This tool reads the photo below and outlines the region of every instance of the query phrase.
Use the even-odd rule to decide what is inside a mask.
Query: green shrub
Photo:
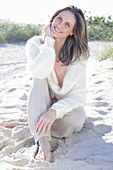
[[[99,62],[100,61],[105,60],[105,59],[110,58],[112,61],[113,59],[113,47],[111,46],[109,47],[107,47],[101,55],[100,58]]]
[[[26,24],[19,24],[8,22],[0,22],[0,43],[4,43],[17,42],[26,41],[30,38],[35,35],[40,35],[42,33],[42,29],[43,25]]]
[[[111,16],[106,17],[102,16],[103,17],[95,16],[90,16],[88,17],[87,15],[86,19],[87,17],[88,32],[89,36],[89,40],[96,40],[109,41],[113,41],[113,21],[111,17]]]
[[[103,25],[99,25],[93,26],[92,25],[88,27],[88,30],[89,40],[96,40],[109,41],[113,41],[113,28],[110,28],[104,25],[102,26]]]

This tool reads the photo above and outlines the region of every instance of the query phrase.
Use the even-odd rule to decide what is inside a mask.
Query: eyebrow
[[[68,24],[72,25],[68,20],[67,23],[70,23]],[[59,17],[64,18],[60,15],[57,16],[61,16]]]

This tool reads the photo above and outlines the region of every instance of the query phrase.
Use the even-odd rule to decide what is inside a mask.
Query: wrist
[[[55,110],[51,108],[50,107],[49,111],[53,112],[51,113],[55,115],[55,119],[56,117],[56,110]]]

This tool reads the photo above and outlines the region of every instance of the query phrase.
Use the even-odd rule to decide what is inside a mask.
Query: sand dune
[[[104,49],[104,42],[90,42],[89,45],[90,45],[91,57],[87,63],[87,104],[85,108],[87,113],[87,118],[84,127],[82,131],[78,133],[74,133],[70,138],[62,139],[58,139],[52,138],[52,146],[57,146],[57,148],[52,154],[52,163],[41,161],[36,161],[33,157],[33,153],[36,147],[34,144],[34,140],[30,133],[28,126],[18,126],[12,129],[10,129],[0,126],[0,170],[7,170],[16,169],[20,170],[24,169],[31,170],[39,169],[60,170],[58,169],[65,170],[113,170],[113,62],[108,59],[100,62],[99,63],[96,59],[100,53],[100,51]],[[0,112],[0,125],[6,121],[19,121],[24,122],[27,118],[27,97],[29,93],[30,86],[32,83],[32,77],[27,73],[25,69],[26,63],[26,58],[24,49],[25,43],[19,44],[10,44],[0,45]]]

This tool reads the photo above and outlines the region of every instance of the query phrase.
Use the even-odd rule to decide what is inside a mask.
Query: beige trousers
[[[67,137],[71,136],[74,131],[77,132],[81,130],[85,121],[86,114],[83,108],[79,108],[75,109],[67,114],[61,119],[57,119],[53,124],[49,133],[47,134],[39,135],[35,132],[35,128],[37,123],[35,122],[40,115],[44,113],[50,108],[52,104],[52,100],[49,93],[48,85],[47,80],[43,79],[45,80],[34,79],[33,86],[28,101],[28,109],[29,127],[31,132],[34,137],[36,143],[41,137],[45,136],[49,136],[51,142],[51,136],[53,136],[59,138]]]

